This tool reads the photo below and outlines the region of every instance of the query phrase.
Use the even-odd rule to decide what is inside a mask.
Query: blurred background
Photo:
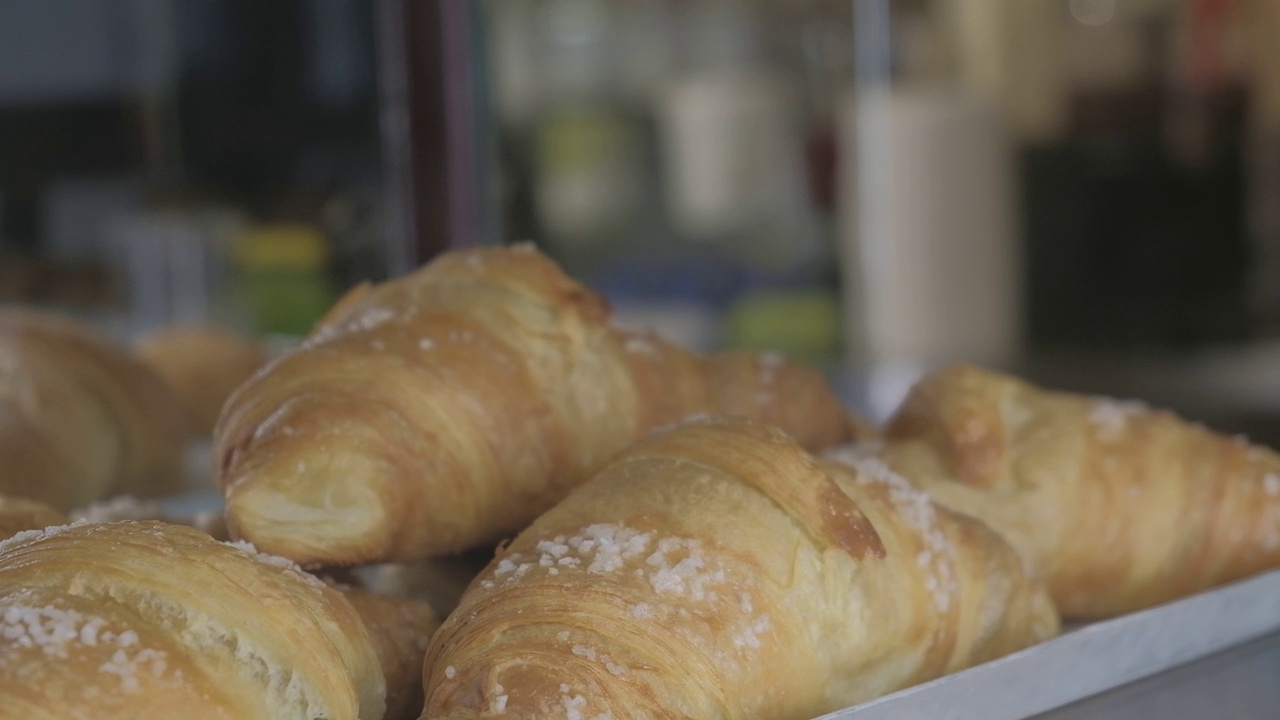
[[[265,337],[297,337],[354,282],[400,275],[448,248],[532,240],[609,299],[624,322],[651,325],[689,347],[776,347],[828,369],[850,402],[883,417],[922,370],[959,360],[1006,368],[1060,388],[1147,398],[1224,429],[1280,443],[1280,291],[1280,0],[508,0],[47,0],[0,3],[0,301],[42,305],[85,316],[132,336],[171,322],[210,319]]]

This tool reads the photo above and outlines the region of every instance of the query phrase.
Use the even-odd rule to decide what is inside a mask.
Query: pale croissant
[[[384,712],[384,681],[375,649],[358,614],[341,594],[283,560],[258,555],[249,548],[224,545],[195,529],[153,522],[122,522],[106,524],[78,524],[22,533],[0,544],[0,718],[7,720],[317,720],[378,720]]]
[[[64,524],[68,521],[66,517],[51,506],[45,503],[25,498],[12,497],[0,495],[0,540],[4,540],[20,532]]]
[[[875,462],[857,467],[817,460],[776,430],[739,420],[692,423],[650,436],[620,454],[590,481],[541,517],[497,556],[432,640],[424,672],[427,700],[422,718],[455,720],[503,715],[526,718],[664,718],[805,720],[1029,646],[1056,633],[1058,620],[1042,586],[1028,575],[1015,551],[980,522],[934,507],[925,495]]]
[[[136,345],[139,356],[161,376],[181,402],[187,415],[192,433],[207,438],[212,432],[224,403],[234,390],[266,362],[266,355],[262,348],[251,340],[222,327],[209,324],[185,324],[165,327],[142,338]]]
[[[20,310],[0,310],[0,489],[0,493],[34,498],[64,510],[117,494],[152,496],[169,492],[180,486],[186,422],[179,403],[160,378],[122,346],[75,321],[45,313]]]
[[[778,356],[737,353],[703,358],[651,336],[614,328],[605,300],[567,277],[553,262],[529,247],[455,252],[441,257],[407,278],[354,291],[316,328],[301,349],[267,366],[231,397],[216,429],[215,471],[226,496],[229,530],[267,550],[309,564],[332,565],[415,559],[467,549],[518,529],[563,497],[620,449],[654,428],[703,413],[739,415],[780,425],[810,449],[830,446],[848,437],[851,423],[820,373],[791,364]]]
[[[1280,565],[1280,454],[1238,438],[1227,437],[1141,404],[1041,390],[1021,380],[969,367],[954,367],[921,380],[883,431],[884,448],[875,452],[899,472],[951,508],[980,518],[1002,533],[1044,572],[1062,615],[1082,618],[1109,616],[1147,607]]]

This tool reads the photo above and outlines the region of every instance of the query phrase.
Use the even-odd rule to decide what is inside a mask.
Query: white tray
[[[864,704],[823,716],[822,720],[875,720],[925,718],[932,720],[1017,720],[1056,710],[1266,636],[1280,633],[1280,569],[1159,607],[1075,628],[1052,640],[980,666],[901,691]],[[1249,656],[1269,665],[1262,681],[1269,694],[1267,715],[1224,710],[1220,716],[1233,718],[1280,717],[1280,663],[1274,647],[1278,641]],[[1103,703],[1097,701],[1087,714],[1071,713],[1069,717],[1153,717],[1134,705],[1134,697],[1117,696],[1116,703],[1124,703],[1128,714],[1107,714]],[[1167,707],[1157,716],[1163,718],[1203,718],[1203,707],[1174,715]],[[1261,699],[1240,698],[1241,704],[1256,709]],[[1231,662],[1249,662],[1246,658],[1227,658]]]

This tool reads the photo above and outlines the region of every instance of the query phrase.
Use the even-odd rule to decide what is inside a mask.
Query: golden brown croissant
[[[873,461],[858,467],[816,460],[780,432],[745,421],[713,420],[655,433],[618,455],[607,467],[523,532],[477,580],[431,642],[424,671],[427,700],[422,718],[473,718],[504,713],[523,718],[701,718],[806,719],[1022,648],[1056,633],[1057,619],[1042,586],[1028,577],[1016,552],[982,523],[934,507],[924,494]]]
[[[172,326],[161,329],[143,338],[137,345],[139,356],[160,374],[182,403],[190,420],[190,428],[193,433],[208,436],[212,431],[223,405],[232,392],[266,362],[266,355],[258,345],[247,339],[220,327],[200,324]]]
[[[272,552],[310,564],[332,565],[415,559],[466,549],[524,526],[621,449],[651,429],[703,412],[739,415],[778,424],[810,449],[830,446],[849,436],[847,415],[819,373],[790,364],[777,355],[733,353],[703,359],[654,337],[614,328],[605,300],[566,277],[554,263],[530,248],[463,251],[445,255],[405,279],[354,291],[315,329],[303,348],[273,363],[240,388],[228,403],[215,434],[216,475],[226,495],[229,530]]]
[[[0,540],[6,539],[22,531],[33,530],[66,523],[68,519],[49,504],[24,498],[10,497],[0,495]]]
[[[1168,412],[1149,409],[1141,404],[1045,391],[1019,380],[969,367],[954,367],[921,380],[884,430],[884,460],[943,504],[979,518],[1001,532],[1043,571],[1062,615],[1082,618],[1108,616],[1146,607],[1280,565],[1280,456],[1270,450],[1210,432]]]
[[[430,638],[441,622],[431,607],[421,602],[385,596],[363,588],[351,586],[337,587],[360,616],[373,642],[386,682],[386,712],[383,720],[412,720],[417,717],[423,705],[423,690],[421,679],[424,655]]]
[[[29,497],[49,503],[62,510],[120,493],[154,497],[180,485],[185,428],[181,408],[161,379],[124,348],[73,321],[48,314],[18,310],[0,311],[0,457],[5,462],[0,474],[0,493]]]
[[[283,719],[376,720],[382,716],[385,690],[376,652],[360,618],[342,595],[281,559],[257,555],[251,548],[218,543],[195,529],[150,521],[104,524],[78,524],[24,533],[0,544],[0,718],[7,720],[60,720]]]

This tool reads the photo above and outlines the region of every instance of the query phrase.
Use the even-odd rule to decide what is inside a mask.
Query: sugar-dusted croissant
[[[234,390],[267,361],[262,348],[250,340],[218,326],[203,324],[167,326],[142,338],[137,345],[138,355],[161,375],[183,404],[189,419],[191,432],[207,437],[212,431],[224,403]]]
[[[422,718],[455,720],[502,714],[530,718],[809,718],[1024,647],[1055,634],[1058,620],[1042,586],[1029,578],[1015,551],[979,522],[934,507],[924,494],[878,464],[855,467],[815,459],[776,430],[744,421],[710,420],[653,434],[628,449],[501,551],[433,638],[424,669],[427,702]]]
[[[180,485],[185,428],[181,407],[160,378],[130,354],[128,350],[72,320],[34,311],[0,310],[0,459],[0,493],[30,497],[64,510],[115,494],[150,496],[166,492]]]
[[[7,720],[160,720],[183,719],[261,720],[378,720],[384,711],[384,682],[375,649],[358,614],[341,594],[281,559],[257,555],[249,548],[218,543],[196,529],[153,522],[122,522],[106,524],[77,524],[20,534],[0,544],[0,718]]]
[[[383,720],[412,720],[417,717],[423,705],[423,689],[421,678],[424,656],[430,638],[441,622],[431,607],[422,602],[386,596],[359,587],[338,585],[339,589],[362,619],[374,645],[386,682],[386,712]]]
[[[884,430],[883,459],[946,506],[980,518],[1002,533],[1044,572],[1062,615],[1082,618],[1110,616],[1146,607],[1280,565],[1280,455],[1237,438],[1223,437],[1173,415],[1135,403],[1046,391],[1019,380],[970,367],[954,367],[929,376],[918,383]]]
[[[0,495],[0,540],[6,539],[20,532],[67,523],[67,518],[51,506],[45,503],[24,498],[11,497]]]
[[[382,285],[357,289],[321,322],[301,349],[271,364],[238,390],[228,403],[215,434],[216,476],[226,495],[230,531],[269,551],[307,563],[328,565],[416,559],[467,549],[522,527],[561,498],[618,451],[653,428],[706,412],[739,415],[780,425],[810,449],[828,446],[847,438],[850,425],[838,401],[819,373],[787,362],[777,355],[733,353],[706,358],[683,351],[657,338],[612,327],[605,300],[566,277],[554,263],[529,247],[456,252],[445,255],[408,277]]]

